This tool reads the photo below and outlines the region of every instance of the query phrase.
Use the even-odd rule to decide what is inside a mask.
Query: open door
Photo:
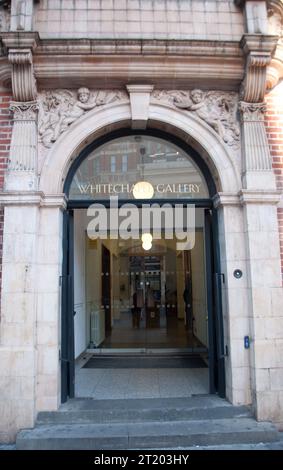
[[[225,398],[225,362],[223,334],[222,299],[222,288],[223,276],[220,269],[219,244],[218,235],[218,223],[216,210],[205,209],[205,238],[207,281],[207,297],[208,319],[209,343],[209,360],[210,382],[210,393],[218,392],[220,397]]]
[[[184,250],[184,265],[185,287],[183,296],[185,304],[185,318],[186,328],[193,332],[193,320],[194,322],[193,313],[193,309],[192,286],[192,277],[191,256],[191,252],[187,250]]]
[[[73,251],[73,211],[69,210],[64,212],[63,217],[63,264],[61,280],[61,290],[62,294],[61,299],[61,329],[62,333],[60,358],[61,362],[61,399],[62,403],[66,402],[68,398],[74,397],[74,366],[75,362],[74,353],[74,295],[73,274],[74,268]]]

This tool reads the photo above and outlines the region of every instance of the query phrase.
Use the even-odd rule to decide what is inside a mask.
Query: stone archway
[[[234,242],[228,239],[234,236],[229,233],[227,220],[234,218],[234,223],[242,225],[242,208],[238,207],[235,213],[235,205],[239,204],[237,195],[241,188],[240,172],[237,168],[236,158],[220,137],[210,126],[194,115],[178,109],[173,109],[169,105],[151,103],[148,110],[148,127],[164,130],[169,134],[175,135],[195,148],[205,161],[214,179],[218,192],[223,200],[224,194],[227,201],[227,206],[219,208],[220,228],[220,240],[222,241],[221,262],[223,272],[227,279],[227,264],[225,246]],[[70,168],[75,159],[84,148],[94,140],[112,131],[130,126],[132,118],[131,108],[128,102],[119,102],[102,107],[98,107],[87,113],[80,119],[74,123],[59,137],[46,156],[39,183],[39,188],[41,192],[55,201],[58,197],[62,197],[64,183]],[[231,401],[235,401],[233,391],[230,358],[226,360],[227,375],[227,396]],[[43,213],[51,210],[50,217],[56,217],[55,224],[60,235],[61,217],[61,211],[57,209],[43,209]],[[225,344],[228,344],[229,350],[233,349],[230,340],[229,321],[224,326]],[[229,292],[227,288],[224,293],[227,298],[225,304],[229,305]],[[60,381],[58,381],[58,395],[60,390]],[[249,396],[243,402],[250,402]],[[242,243],[245,244],[244,233]],[[225,305],[224,311],[228,313]],[[45,231],[43,226],[40,231]],[[230,299],[230,303],[235,301]]]
[[[26,251],[17,252],[18,258],[11,261],[8,254],[3,263],[3,295],[1,333],[2,343],[7,349],[7,363],[12,364],[15,359],[15,353],[19,358],[19,369],[27,374],[26,379],[29,389],[25,403],[25,417],[21,425],[15,424],[15,429],[21,427],[32,427],[37,412],[43,410],[56,410],[60,403],[60,304],[61,293],[60,278],[62,271],[62,209],[66,206],[63,191],[64,182],[73,161],[82,149],[96,138],[115,129],[131,126],[132,117],[131,105],[127,100],[95,108],[72,124],[57,140],[46,154],[39,181],[39,191],[21,194],[21,199],[13,201],[8,193],[4,240],[4,250],[8,249],[12,240],[22,244],[22,234],[17,226],[22,223],[26,241]],[[245,246],[242,209],[239,205],[237,194],[241,188],[240,173],[233,155],[217,133],[206,123],[191,113],[162,104],[150,103],[148,110],[148,126],[165,130],[190,143],[205,160],[213,176],[222,201],[226,201],[226,205],[219,209],[220,221],[221,265],[226,281],[225,298],[225,343],[228,347],[230,354],[226,364],[227,397],[235,403],[249,403],[251,394],[241,389],[241,377],[233,371],[240,372],[241,364],[232,371],[230,365],[231,357],[237,357],[237,341],[233,342],[233,326],[230,322],[230,312],[236,309],[239,316],[244,318],[247,314],[244,302],[239,306],[237,293],[240,286],[243,290],[243,296],[247,297],[246,278],[236,285],[231,273],[235,267],[246,271],[246,257],[236,263],[234,259],[238,245]],[[4,321],[16,312],[19,317],[27,319],[26,346],[20,345],[16,353],[10,349],[11,339],[9,324]],[[237,234],[229,229],[230,222],[240,230]],[[11,303],[11,291],[14,295]],[[237,237],[237,244],[233,245]],[[248,367],[245,372],[250,373]]]
[[[39,188],[46,195],[61,194],[65,179],[71,164],[82,149],[95,139],[113,130],[129,126],[132,118],[130,104],[125,102],[97,108],[87,113],[64,133],[52,147],[46,156],[40,177]],[[148,121],[150,126],[166,130],[172,134],[176,134],[185,141],[189,140],[191,147],[196,147],[198,151],[205,160],[215,180],[217,188],[221,192],[237,193],[241,188],[240,172],[238,171],[232,154],[218,135],[210,126],[192,114],[165,105],[155,104],[149,104]]]

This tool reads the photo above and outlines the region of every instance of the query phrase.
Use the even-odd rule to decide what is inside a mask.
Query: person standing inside
[[[186,284],[183,294],[183,298],[185,303],[186,321],[186,325],[187,329],[192,330],[193,326],[192,304],[192,286],[190,281],[187,281]]]
[[[143,289],[139,287],[138,287],[134,293],[133,296],[132,318],[133,329],[134,328],[140,328],[141,312],[144,304],[143,299]]]

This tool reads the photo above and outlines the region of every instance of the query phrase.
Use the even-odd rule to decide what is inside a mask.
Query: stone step
[[[263,442],[273,442],[278,441],[278,433],[275,427],[270,423],[258,423],[253,418],[212,419],[194,420],[132,423],[82,424],[62,425],[64,424],[38,425],[33,429],[20,431],[17,437],[16,446],[18,450],[75,450],[140,449],[161,449],[184,448],[196,446],[213,446],[222,445],[249,444]]]
[[[37,420],[37,424],[70,424],[115,423],[157,421],[175,421],[213,419],[238,418],[252,416],[250,408],[245,406],[233,406],[226,401],[219,398],[209,396],[203,397],[199,397],[163,399],[141,399],[119,400],[87,400],[77,399],[71,400],[57,411],[51,412],[39,412]]]

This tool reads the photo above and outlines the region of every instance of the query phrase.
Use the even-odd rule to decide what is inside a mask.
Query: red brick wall
[[[10,143],[11,138],[12,126],[11,114],[9,110],[9,106],[11,98],[11,94],[7,92],[0,91],[0,191],[4,190],[3,189],[4,179],[5,170],[7,165],[7,161],[9,153]],[[2,255],[3,233],[4,210],[0,203],[0,303],[1,301],[1,292],[2,270]]]
[[[274,172],[276,176],[277,186],[283,192],[283,83],[279,85],[266,96],[267,109],[266,116],[266,126],[269,144],[271,153]],[[278,208],[278,216],[280,236],[281,263],[282,279],[282,285],[283,283],[283,208]]]

